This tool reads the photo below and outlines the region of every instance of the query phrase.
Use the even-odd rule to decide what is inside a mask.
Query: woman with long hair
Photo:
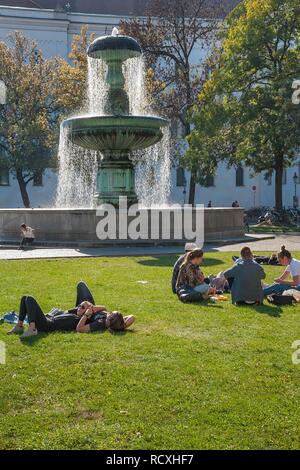
[[[179,272],[176,284],[176,290],[178,293],[180,289],[189,289],[201,294],[204,299],[208,297],[209,294],[215,294],[215,289],[205,282],[205,278],[203,273],[201,272],[200,267],[203,261],[203,250],[197,248],[187,253],[181,266]]]

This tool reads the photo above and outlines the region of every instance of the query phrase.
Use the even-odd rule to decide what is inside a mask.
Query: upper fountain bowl
[[[87,53],[89,57],[98,59],[107,60],[111,60],[115,57],[117,59],[122,61],[131,58],[137,57],[141,55],[142,51],[140,46],[136,40],[128,36],[120,35],[110,35],[96,38],[90,45],[88,49]]]

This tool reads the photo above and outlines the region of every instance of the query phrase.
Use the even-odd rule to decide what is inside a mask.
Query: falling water
[[[144,81],[145,79],[145,66],[144,62],[143,57],[138,57],[129,59],[123,64],[123,70],[125,78],[125,88],[127,92],[129,100],[129,113],[133,115],[142,115],[149,114],[149,107],[146,94],[146,89]]]
[[[107,96],[108,88],[105,79],[107,68],[104,61],[100,59],[94,59],[88,56],[88,87],[87,91],[88,105],[88,110],[89,114],[96,114],[105,115],[105,105]]]
[[[136,163],[136,190],[140,205],[144,207],[147,207],[167,205],[170,193],[170,174],[171,170],[170,155],[170,132],[168,127],[163,129],[163,138],[155,145],[146,149],[142,152],[136,152],[133,157],[133,158]]]
[[[60,132],[59,149],[58,153],[59,159],[59,175],[56,199],[56,207],[78,207],[91,208],[93,205],[96,185],[97,167],[97,152],[86,150],[75,145],[69,140],[65,129],[61,127]]]
[[[59,160],[59,174],[56,201],[56,207],[93,207],[96,188],[97,170],[97,152],[88,151],[74,144],[69,140],[65,129],[61,128],[58,154]],[[136,191],[141,205],[147,207],[167,204],[170,191],[170,133],[168,128],[163,128],[163,139],[157,144],[142,151],[133,152],[132,157],[136,165]],[[123,66],[125,81],[125,88],[128,94],[130,106],[130,115],[152,115],[147,98],[144,80],[145,74],[144,58],[140,57],[127,60]],[[82,110],[82,114],[90,114],[105,115],[105,106],[108,88],[105,78],[107,68],[103,60],[88,57],[87,109]]]

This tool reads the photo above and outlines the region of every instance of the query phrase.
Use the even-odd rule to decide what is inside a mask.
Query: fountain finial
[[[115,26],[112,30],[112,34],[110,35],[114,36],[118,36],[119,34],[119,29],[116,27]]]

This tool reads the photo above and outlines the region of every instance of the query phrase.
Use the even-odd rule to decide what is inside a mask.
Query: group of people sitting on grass
[[[289,289],[294,289],[300,292],[300,261],[292,257],[291,253],[283,245],[277,256],[273,255],[270,257],[255,257],[249,247],[243,247],[239,257],[233,257],[234,265],[229,269],[214,276],[205,277],[200,268],[204,259],[204,252],[193,244],[189,243],[186,246],[185,254],[178,259],[173,268],[172,287],[173,292],[177,294],[182,301],[204,300],[217,293],[222,293],[230,290],[233,304],[262,304],[264,298],[273,294],[280,294]],[[262,282],[265,277],[265,272],[261,265],[263,263],[272,265],[277,264],[287,267],[280,277],[276,278],[273,284],[267,285]]]
[[[32,296],[23,296],[21,299],[19,313],[19,321],[7,334],[21,334],[21,339],[23,339],[35,336],[40,332],[67,331],[75,331],[79,333],[84,333],[108,330],[111,332],[119,331],[123,331],[134,323],[135,319],[134,315],[124,316],[118,311],[108,312],[104,306],[96,305],[93,297],[89,289],[85,283],[81,281],[77,286],[77,294],[75,307],[65,311],[58,309],[53,309],[53,311],[45,315],[38,303]],[[24,323],[26,316],[29,324],[28,328],[24,333]]]
[[[230,290],[233,304],[261,304],[265,296],[272,294],[281,294],[286,290],[292,288],[300,292],[300,261],[292,257],[290,252],[283,245],[275,260],[274,256],[255,258],[249,247],[242,248],[239,258],[233,257],[234,265],[229,269],[214,276],[205,277],[200,268],[204,259],[204,252],[193,244],[187,243],[185,249],[186,253],[178,259],[173,268],[172,289],[184,301],[208,299],[211,295]],[[45,315],[38,303],[32,296],[22,296],[20,304],[18,323],[7,334],[21,334],[22,339],[34,336],[41,332],[64,331],[75,331],[79,333],[85,333],[107,330],[111,332],[123,331],[134,323],[135,319],[133,315],[124,316],[118,311],[107,311],[106,307],[96,304],[92,295],[86,284],[81,281],[77,286],[77,294],[75,307],[66,311],[55,309]],[[276,279],[272,285],[263,285],[262,281],[265,277],[265,273],[258,261],[276,265],[276,259],[280,265],[287,267],[282,275]],[[28,328],[24,333],[24,323],[26,316],[29,324]]]

